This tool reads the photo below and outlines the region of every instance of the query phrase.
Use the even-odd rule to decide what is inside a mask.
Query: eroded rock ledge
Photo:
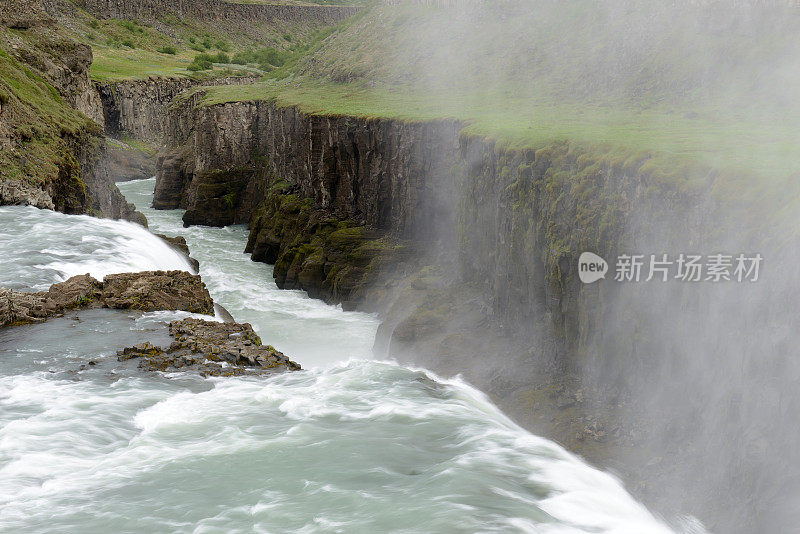
[[[187,319],[171,322],[169,326],[170,335],[176,340],[166,349],[147,343],[143,343],[118,351],[118,359],[122,361],[139,358],[139,368],[148,371],[175,371],[194,370],[205,376],[229,376],[273,374],[277,371],[288,371],[300,370],[300,366],[270,345],[265,346],[250,324],[226,323],[211,322],[200,319]]]
[[[0,288],[0,327],[42,322],[48,319],[74,309],[102,308],[125,309],[148,311],[164,310],[181,311],[214,315],[214,304],[200,276],[177,270],[173,271],[152,271],[133,273],[112,274],[99,281],[87,274],[73,277],[64,282],[52,285],[48,291],[31,293]]]

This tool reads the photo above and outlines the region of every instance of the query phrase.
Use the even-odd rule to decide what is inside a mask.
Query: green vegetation
[[[128,32],[133,33],[144,33],[144,29],[138,25],[134,22],[126,20],[119,20],[117,23],[123,28],[127,30]]]
[[[231,67],[219,68],[212,64],[231,64],[231,56],[238,59],[232,63],[248,67],[239,69],[250,73],[258,68],[267,72],[297,59],[307,51],[309,42],[316,39],[323,24],[313,21],[258,23],[241,27],[237,25],[231,26],[225,21],[212,24],[186,19],[182,20],[166,13],[156,24],[141,21],[106,19],[97,19],[78,8],[70,22],[74,38],[92,46],[94,59],[91,69],[92,78],[99,81],[145,78],[151,76],[194,76],[201,72],[205,76],[229,75]],[[197,53],[211,56],[211,66],[202,58],[197,61]],[[168,33],[161,30],[165,25],[171,29]]]
[[[479,16],[458,18],[450,9],[418,6],[375,6],[343,23],[319,33],[270,72],[264,82],[251,86],[212,88],[203,101],[208,105],[227,101],[271,99],[282,105],[297,106],[309,113],[394,118],[407,120],[456,119],[466,124],[464,135],[494,138],[503,149],[543,148],[559,141],[614,164],[637,163],[636,170],[648,174],[656,182],[701,191],[713,186],[713,190],[762,195],[768,190],[795,190],[793,175],[800,172],[800,145],[796,143],[800,104],[792,95],[791,73],[800,71],[800,14],[775,8],[758,11],[758,18],[745,10],[715,11],[712,26],[707,25],[710,15],[703,6],[677,10],[667,7],[642,7],[619,17],[590,1],[534,11],[525,5],[501,18],[490,6]],[[638,34],[627,31],[628,26],[642,28]]]
[[[223,52],[219,52],[218,54],[212,55],[204,53],[197,55],[192,62],[188,65],[187,69],[191,71],[202,71],[210,69],[213,67],[213,63],[229,63],[230,59],[228,55]]]
[[[91,33],[95,59],[91,72],[96,80],[201,74],[210,76],[225,73],[218,64],[235,64],[266,72],[265,81],[252,86],[215,87],[206,92],[205,104],[239,100],[273,99],[284,105],[295,105],[310,113],[395,118],[407,120],[454,119],[465,123],[464,136],[489,136],[506,149],[541,148],[566,140],[575,148],[616,162],[639,161],[642,170],[665,183],[688,180],[699,188],[752,187],[744,176],[753,174],[781,184],[800,171],[800,146],[795,142],[800,106],[792,92],[790,73],[799,71],[800,44],[792,37],[800,33],[800,16],[777,8],[763,11],[744,23],[738,10],[714,12],[714,26],[701,5],[679,10],[666,6],[633,8],[623,16],[594,2],[578,2],[534,10],[525,3],[505,5],[503,17],[489,6],[473,17],[462,17],[450,9],[416,5],[372,6],[332,28],[311,24],[253,25],[236,35],[223,29],[168,17],[160,21],[173,29],[168,36],[141,22],[101,20],[85,15],[75,27]]]
[[[196,56],[192,62],[187,67],[188,70],[193,71],[201,71],[210,69],[213,65],[213,58],[209,55],[204,53]]]
[[[102,81],[125,79],[142,79],[151,76],[179,76],[188,74],[187,67],[191,61],[184,54],[168,55],[153,53],[143,49],[131,50],[124,49],[120,50],[110,48],[104,50],[102,55],[97,53],[91,69],[92,76],[95,80]]]
[[[275,276],[281,286],[285,283],[290,287],[301,287],[313,295],[329,302],[352,302],[365,298],[371,282],[384,264],[402,259],[407,252],[407,245],[351,220],[335,220],[315,207],[314,201],[289,192],[287,182],[273,178],[264,201],[259,205],[251,220],[251,232],[248,249],[254,252],[255,261],[274,261]],[[278,250],[253,250],[261,232],[282,237]]]
[[[232,63],[240,65],[251,64],[257,65],[260,69],[268,72],[277,67],[283,66],[292,55],[292,51],[281,51],[270,47],[257,50],[250,50],[237,52],[231,60]]]
[[[4,49],[4,39],[0,39],[0,105],[4,117],[0,125],[0,145],[4,140],[15,144],[16,150],[0,150],[0,179],[13,180],[39,187],[43,184],[53,184],[56,201],[66,203],[59,206],[67,210],[76,209],[82,204],[80,196],[86,194],[77,163],[70,153],[71,143],[89,143],[89,137],[100,132],[96,124],[74,109],[63,99],[59,92],[38,73],[10,56]],[[38,48],[38,35],[15,32],[17,40],[14,45],[19,49],[24,46],[28,56],[44,59],[48,52]],[[55,54],[67,54],[72,52],[73,43],[63,42],[59,50],[51,50]]]

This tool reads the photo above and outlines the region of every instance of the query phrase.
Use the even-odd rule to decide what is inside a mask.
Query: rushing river
[[[303,365],[306,370],[269,378],[204,379],[192,374],[150,375],[116,361],[115,350],[141,340],[165,341],[164,324],[187,314],[164,312],[144,314],[106,310],[86,311],[45,323],[0,330],[0,531],[17,533],[326,532],[365,533],[398,532],[500,532],[649,534],[672,532],[627,494],[616,478],[591,467],[553,443],[523,431],[497,410],[481,393],[459,380],[442,380],[428,372],[369,359],[377,318],[343,310],[308,298],[303,292],[277,290],[269,266],[250,261],[244,250],[246,229],[181,228],[180,212],[149,210],[154,180],[120,184],[125,195],[147,215],[154,232],[185,235],[213,298],[241,321],[250,322],[263,338]],[[75,274],[175,268],[188,268],[185,260],[157,238],[136,225],[20,207],[0,207],[0,285],[39,290]]]

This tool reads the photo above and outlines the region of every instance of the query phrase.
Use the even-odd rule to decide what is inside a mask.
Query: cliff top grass
[[[543,97],[539,100],[503,93],[450,93],[445,101],[436,95],[389,89],[381,89],[313,80],[293,78],[288,80],[270,80],[252,85],[204,88],[203,105],[211,105],[233,101],[273,100],[283,106],[295,106],[309,114],[424,121],[443,119],[453,119],[465,122],[464,134],[486,136],[508,149],[540,148],[555,141],[568,141],[579,146],[589,147],[619,161],[630,159],[650,160],[650,165],[672,175],[690,163],[702,163],[721,170],[755,173],[759,175],[780,178],[800,171],[800,146],[796,145],[798,117],[774,112],[767,117],[752,110],[730,115],[719,109],[675,107],[667,104],[645,108],[600,105],[566,101],[554,102]]]
[[[580,1],[567,3],[544,0],[529,2],[500,0],[490,6],[447,8],[416,5],[372,6],[338,27],[300,59],[267,75],[271,79],[251,87],[223,87],[207,90],[205,105],[228,101],[270,99],[311,113],[421,120],[451,118],[466,122],[465,134],[487,136],[510,148],[539,148],[564,139],[616,161],[647,160],[647,167],[666,181],[681,176],[690,165],[711,168],[738,176],[751,175],[782,183],[800,170],[800,105],[794,93],[800,79],[800,10],[752,5],[722,9],[712,6],[666,6],[650,2]]]

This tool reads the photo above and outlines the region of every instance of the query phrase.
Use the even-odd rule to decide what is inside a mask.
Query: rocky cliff
[[[150,77],[146,80],[131,80],[96,83],[96,92],[102,105],[101,117],[108,135],[125,135],[138,139],[159,144],[164,134],[164,124],[167,117],[167,108],[179,94],[188,89],[201,85],[235,85],[252,83],[257,78],[250,76],[233,76],[206,79]]]
[[[193,92],[171,108],[166,127],[167,148],[159,155],[155,205],[162,208],[185,207],[184,224],[250,223],[249,249],[254,259],[275,264],[274,276],[281,287],[306,289],[312,296],[382,313],[376,352],[414,361],[444,373],[460,373],[485,390],[519,422],[622,474],[637,492],[663,508],[697,512],[728,526],[737,521],[722,513],[693,466],[710,460],[703,441],[686,438],[716,427],[715,439],[732,439],[741,427],[727,419],[733,398],[720,398],[695,369],[696,347],[678,341],[678,331],[695,340],[704,338],[705,302],[747,297],[731,286],[618,284],[608,280],[586,286],[576,276],[579,253],[593,251],[610,261],[613,279],[614,258],[626,252],[716,250],[732,246],[716,239],[720,208],[708,197],[708,185],[720,177],[706,168],[679,169],[686,180],[666,179],[647,165],[647,157],[623,157],[561,141],[534,149],[511,149],[486,138],[463,133],[461,124],[447,121],[415,122],[308,114],[267,101],[203,105],[201,92]],[[764,482],[764,471],[747,454],[748,446],[726,451],[726,466],[749,466],[748,484],[729,487],[737,499]],[[718,353],[730,377],[742,375],[726,358],[747,345],[730,337],[730,343],[705,347],[705,353]],[[671,493],[644,480],[668,480],[697,490]],[[692,383],[697,387],[689,400],[678,385]],[[738,325],[726,308],[717,312]],[[669,305],[670,325],[660,318]],[[757,412],[768,408],[756,402],[749,408]],[[670,427],[653,421],[683,421]],[[675,473],[676,462],[686,467]]]
[[[0,146],[0,205],[24,204],[71,213],[89,213],[107,217],[122,218],[144,223],[144,218],[127,203],[108,176],[105,154],[105,145],[101,137],[102,110],[99,98],[89,78],[89,66],[92,60],[91,49],[66,37],[54,23],[57,7],[51,2],[12,2],[4,4],[0,15],[6,27],[0,36]]]
[[[185,207],[184,223],[220,225],[251,222],[252,231],[249,248],[257,259],[276,263],[275,275],[280,287],[304,289],[331,302],[342,302],[349,306],[364,299],[365,280],[376,278],[376,267],[394,253],[407,261],[409,242],[429,242],[446,226],[452,210],[446,203],[450,171],[457,148],[460,125],[449,120],[418,124],[397,121],[309,116],[294,108],[282,108],[267,102],[241,102],[212,106],[197,105],[203,92],[187,95],[171,109],[166,128],[169,147],[158,156],[155,208]]]
[[[139,0],[78,0],[76,3],[91,13],[107,18],[154,20],[167,13],[173,13],[181,17],[188,17],[206,21],[215,21],[222,20],[248,23],[270,21],[304,22],[313,21],[325,24],[333,24],[357,12],[359,8],[346,6],[300,5],[287,3],[253,4],[230,2],[223,0]]]

